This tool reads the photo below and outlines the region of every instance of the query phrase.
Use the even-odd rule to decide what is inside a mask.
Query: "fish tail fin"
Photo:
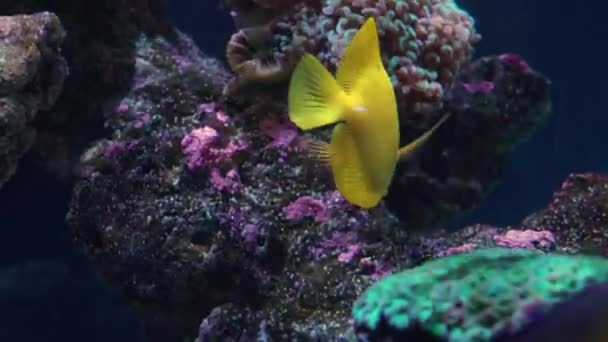
[[[305,54],[300,61],[294,71],[291,80],[289,88],[288,101],[289,114],[290,120],[303,130],[311,129],[327,125],[341,121],[344,111],[344,107],[340,100],[343,91],[339,84],[322,64],[313,56],[309,54]]]
[[[436,123],[428,130],[419,137],[410,143],[402,147],[398,151],[398,159],[401,160],[406,159],[422,146],[435,131],[439,127],[449,118],[450,114],[446,114]]]

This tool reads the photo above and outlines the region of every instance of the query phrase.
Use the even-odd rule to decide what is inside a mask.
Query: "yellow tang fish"
[[[289,117],[300,129],[307,130],[335,123],[330,144],[317,142],[314,147],[320,158],[330,164],[337,189],[348,202],[363,208],[375,207],[388,191],[398,160],[416,150],[447,117],[443,118],[428,131],[411,143],[399,150],[399,127],[397,107],[394,90],[390,79],[382,63],[375,21],[370,17],[355,35],[347,48],[340,62],[335,79],[321,63],[311,54],[305,54],[296,67],[291,78],[288,97]]]

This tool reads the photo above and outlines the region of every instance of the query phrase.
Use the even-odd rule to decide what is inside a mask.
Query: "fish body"
[[[369,18],[355,35],[346,49],[338,67],[335,79],[313,55],[305,54],[296,67],[292,76],[289,89],[288,101],[290,119],[304,131],[335,123],[330,144],[317,143],[314,150],[331,165],[334,181],[338,190],[348,202],[364,208],[375,207],[388,191],[398,160],[414,151],[444,119],[442,120],[422,136],[403,148],[399,150],[399,124],[396,100],[392,83],[382,63],[376,26],[373,18]]]

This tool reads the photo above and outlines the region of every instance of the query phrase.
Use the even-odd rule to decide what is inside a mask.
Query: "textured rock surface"
[[[161,0],[140,0],[134,1],[112,0],[91,2],[74,0],[56,1],[23,0],[13,1],[0,1],[0,15],[14,15],[47,11],[53,13],[57,16],[68,33],[61,46],[62,52],[69,66],[69,77],[66,78],[62,93],[49,113],[42,113],[36,118],[37,138],[32,151],[40,165],[60,176],[70,175],[84,149],[94,140],[103,136],[103,105],[114,97],[124,95],[129,89],[135,65],[135,40],[142,34],[172,36],[172,30],[163,20]]]
[[[571,174],[562,184],[561,188],[553,195],[549,206],[545,209],[531,215],[523,221],[522,226],[527,227],[543,227],[554,232],[559,245],[568,246],[565,252],[574,253],[590,253],[608,256],[608,175],[592,173],[584,174]]]
[[[61,92],[67,72],[66,60],[61,55],[60,46],[66,34],[58,18],[53,13],[39,13],[34,15],[0,16],[0,187],[15,172],[18,160],[33,144],[37,132],[31,124],[40,110],[50,110]]]
[[[500,247],[532,250],[532,252],[516,251],[513,255],[540,257],[535,251],[567,253],[593,253],[599,256],[604,254],[608,244],[598,236],[607,229],[598,219],[604,217],[608,211],[603,199],[606,194],[607,177],[597,174],[570,175],[555,194],[548,208],[532,215],[518,227],[496,227],[481,225],[465,227],[455,232],[437,231],[406,239],[396,240],[393,246],[391,241],[382,240],[380,246],[391,246],[386,249],[373,249],[374,244],[368,240],[358,241],[361,249],[353,253],[348,247],[335,258],[368,266],[368,259],[375,253],[384,254],[381,265],[376,264],[377,270],[384,270],[380,274],[372,275],[372,279],[352,278],[352,274],[345,273],[338,277],[347,277],[357,284],[364,279],[365,284],[398,269],[409,269],[430,260],[437,260],[439,266],[452,263],[443,259],[455,254],[463,254],[463,270],[473,273],[478,269],[485,270],[469,277],[488,280],[505,278],[485,276],[493,265],[482,260],[478,265],[468,253],[487,253],[482,250]],[[200,339],[234,337],[239,334],[224,335],[224,331],[239,331],[251,336],[267,336],[278,338],[288,322],[310,335],[301,332],[301,336],[318,336],[322,340],[335,340],[339,338],[354,338],[352,329],[339,312],[314,323],[309,321],[277,314],[276,308],[255,311],[230,304],[219,307],[201,323]],[[579,296],[572,292],[572,301],[557,300],[557,308],[540,316],[546,318],[521,331],[514,336],[497,335],[495,341],[505,342],[520,341],[537,341],[549,336],[555,341],[569,341],[586,338],[598,338],[593,334],[602,332],[598,325],[603,327],[604,307],[597,304],[608,302],[605,287],[585,291]],[[548,272],[565,272],[560,280],[579,275],[586,279],[584,268],[576,267],[570,271],[565,265],[577,260],[558,257],[564,264],[551,268],[543,268]],[[435,337],[427,331],[413,329],[412,335],[403,335],[423,341],[445,341]],[[577,211],[588,207],[593,208],[593,216],[580,216]],[[559,222],[559,225],[532,226],[533,221],[538,222]],[[560,214],[566,209],[575,220],[565,220]],[[521,257],[521,263],[531,265],[538,261]],[[433,307],[442,308],[446,300],[433,301]],[[542,260],[539,266],[531,266],[538,270],[549,264]],[[553,210],[557,200],[561,203],[562,209],[558,211]],[[438,273],[450,267],[435,267]],[[429,282],[429,277],[420,277],[421,282]],[[589,244],[594,241],[593,248],[580,248]],[[473,293],[459,290],[451,293]],[[334,327],[330,334],[325,327]],[[496,295],[501,296],[508,294],[503,291]],[[582,282],[572,282],[576,287]],[[510,306],[520,310],[524,307]],[[569,312],[561,316],[559,312]],[[554,335],[561,331],[560,337]],[[606,264],[602,259],[599,264]],[[507,267],[503,264],[501,271]]]
[[[350,207],[330,188],[327,174],[315,174],[319,165],[305,164],[295,139],[284,139],[285,134],[275,134],[273,129],[285,129],[283,124],[268,125],[268,113],[277,109],[262,102],[250,107],[215,102],[219,90],[212,80],[227,79],[214,61],[200,55],[185,37],[180,36],[175,44],[160,39],[139,41],[137,72],[132,92],[107,113],[107,122],[114,130],[113,139],[100,142],[83,156],[82,179],[76,190],[69,219],[79,242],[95,259],[101,270],[112,283],[124,289],[147,317],[152,336],[161,340],[173,339],[197,325],[203,313],[210,311],[213,306],[230,301],[244,306],[269,305],[268,297],[278,292],[274,301],[281,302],[288,316],[323,303],[332,315],[339,314],[345,325],[349,304],[342,299],[357,286],[337,277],[339,269],[348,269],[354,274],[372,275],[385,273],[381,261],[370,258],[362,265],[339,262],[335,258],[368,234],[390,237],[394,234],[382,234],[373,227],[391,227],[398,233],[396,222],[382,209],[369,213]],[[314,198],[323,214],[317,214],[308,206],[290,206],[304,195]],[[340,289],[321,294],[317,292],[319,284]],[[325,267],[315,261],[330,255],[334,260]],[[225,154],[235,144],[247,147],[234,153]],[[203,143],[205,135],[214,131],[212,144]],[[284,333],[291,334],[294,328],[288,325]],[[261,134],[260,125],[266,127],[267,134]],[[310,320],[310,324],[320,321],[320,317]],[[212,162],[199,156],[214,157]],[[235,186],[223,187],[228,181]]]
[[[608,241],[605,236],[608,229],[606,218],[608,211],[606,197],[608,193],[608,178],[605,174],[587,173],[585,174],[572,174],[565,179],[559,189],[555,191],[547,207],[526,217],[519,225],[512,227],[498,227],[480,224],[464,227],[452,232],[437,230],[431,234],[425,234],[420,237],[420,252],[423,259],[431,259],[453,254],[470,252],[475,249],[500,246],[515,248],[533,248],[548,252],[553,251],[569,254],[586,254],[607,256]]]
[[[519,56],[502,55],[494,57],[485,57],[476,61],[465,71],[452,89],[443,99],[443,110],[424,117],[412,115],[400,122],[402,144],[411,141],[433,122],[426,121],[433,116],[437,120],[443,113],[452,115],[426,145],[417,158],[399,165],[388,196],[388,206],[397,214],[408,228],[424,228],[441,226],[448,220],[477,206],[500,180],[505,162],[516,145],[524,141],[545,122],[550,113],[549,81],[540,74],[504,58],[510,56],[521,63],[526,63]]]

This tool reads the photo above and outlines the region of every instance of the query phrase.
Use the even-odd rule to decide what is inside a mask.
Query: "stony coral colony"
[[[384,63],[394,85],[402,112],[422,112],[438,108],[445,92],[451,87],[460,71],[471,59],[474,45],[482,38],[475,30],[473,18],[452,0],[405,1],[401,0],[328,0],[324,1],[285,1],[289,6],[253,1],[269,11],[267,16],[262,19],[259,15],[259,6],[245,6],[246,1],[231,1],[236,22],[247,23],[232,38],[227,48],[227,57],[233,71],[237,73],[240,82],[256,81],[277,82],[283,80],[303,52],[314,53],[331,71],[335,69],[348,43],[367,18],[374,17],[377,23]],[[254,16],[257,20],[248,20]]]

